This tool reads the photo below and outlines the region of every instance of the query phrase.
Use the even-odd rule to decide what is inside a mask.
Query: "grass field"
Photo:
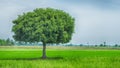
[[[49,58],[44,60],[40,58],[42,54],[42,47],[35,46],[31,47],[27,47],[21,46],[18,47],[14,46],[12,47],[0,47],[0,68],[120,68],[120,52],[119,48],[103,48],[87,47],[72,47],[56,46],[48,46],[47,49],[47,57]]]

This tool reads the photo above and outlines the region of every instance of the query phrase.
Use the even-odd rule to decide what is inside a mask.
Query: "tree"
[[[104,48],[106,46],[106,42],[103,42]]]
[[[100,43],[100,47],[103,47],[105,45],[101,44]]]
[[[0,46],[10,46],[14,45],[14,42],[8,38],[9,39],[3,40],[5,39],[0,39]]]
[[[116,44],[113,46],[117,47],[120,45]]]
[[[16,41],[25,42],[42,42],[43,44],[43,53],[42,58],[46,58],[46,44],[50,44],[57,43],[55,44],[62,43],[66,43],[70,41],[71,39],[71,37],[74,31],[74,18],[72,17],[67,13],[61,10],[50,8],[38,8],[36,9],[31,12],[24,13],[21,15],[19,15],[17,19],[13,21],[14,27],[13,25],[12,31],[14,32],[14,36],[13,37]]]
[[[7,45],[12,45],[11,42],[12,41],[8,38],[6,41]]]

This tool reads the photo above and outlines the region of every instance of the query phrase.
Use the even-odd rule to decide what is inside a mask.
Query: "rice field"
[[[0,68],[120,68],[120,52],[119,48],[105,48],[99,47],[99,48],[91,47],[87,47],[71,46],[67,47],[63,46],[47,46],[47,59],[41,59],[42,53],[42,47],[38,46],[11,46],[6,47],[2,46],[4,47],[0,47]]]

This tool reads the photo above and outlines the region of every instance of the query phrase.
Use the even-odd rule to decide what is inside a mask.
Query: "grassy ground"
[[[0,47],[0,68],[120,68],[120,51],[117,47],[117,49],[113,48],[103,48],[87,47],[71,47],[55,46],[48,46],[47,49],[47,53],[48,59],[45,60],[41,59],[40,58],[42,54],[42,47],[36,47],[38,46],[30,47],[24,47],[22,46],[18,47],[14,46],[12,47]]]

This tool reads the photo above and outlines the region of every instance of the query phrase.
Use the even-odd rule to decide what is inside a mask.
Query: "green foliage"
[[[0,39],[0,46],[9,46],[14,45],[14,42],[8,38],[7,40]]]
[[[115,43],[114,47],[120,47],[120,45],[116,44]]]
[[[52,43],[66,43],[70,41],[71,39],[72,34],[74,31],[74,18],[73,18],[67,13],[61,10],[49,8],[40,8],[36,9],[32,12],[23,13],[23,15],[19,15],[17,19],[13,21],[14,27],[13,25],[12,31],[13,31],[15,35],[13,36],[16,41],[31,42],[37,42]]]

